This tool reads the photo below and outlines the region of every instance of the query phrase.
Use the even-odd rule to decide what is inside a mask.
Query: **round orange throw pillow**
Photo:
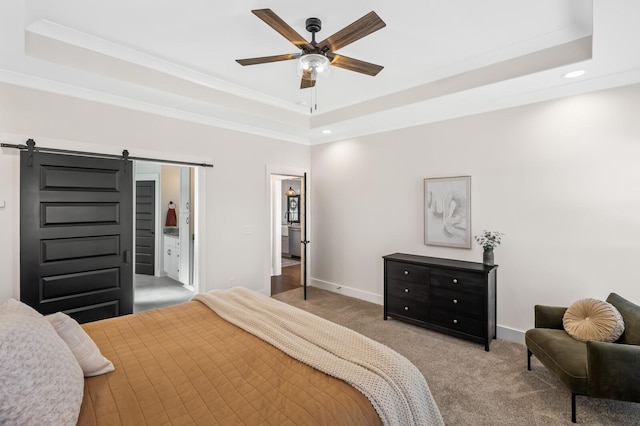
[[[624,331],[625,326],[621,315],[617,309],[609,303],[600,300],[587,298],[579,300],[571,305],[566,311],[563,317],[563,326],[567,333],[576,339],[582,341],[591,341],[614,342],[621,336]]]

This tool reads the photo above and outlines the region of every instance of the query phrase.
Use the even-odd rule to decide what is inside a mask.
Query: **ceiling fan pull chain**
[[[317,112],[317,87],[315,84],[313,88],[314,102],[314,108]]]

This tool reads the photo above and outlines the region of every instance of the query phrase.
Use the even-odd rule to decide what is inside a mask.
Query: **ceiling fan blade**
[[[331,65],[345,69],[365,74],[372,76],[376,76],[384,67],[382,66],[352,58],[336,54],[327,54],[327,57],[329,57]]]
[[[309,78],[310,79],[307,79],[303,77],[301,80],[300,89],[310,88],[315,86],[315,83],[316,81]],[[310,76],[310,72],[308,71],[303,71],[304,75],[306,75]]]
[[[244,66],[251,65],[273,62],[289,60],[299,58],[301,54],[284,54],[282,55],[277,55],[273,56],[250,58],[242,59],[238,59],[235,61]]]
[[[253,13],[271,27],[300,49],[306,52],[313,50],[313,46],[309,43],[291,27],[270,9],[259,9],[257,10],[252,10]]]
[[[354,42],[386,26],[386,25],[376,13],[373,11],[366,15],[324,40],[317,44],[322,51],[328,51],[333,52]]]

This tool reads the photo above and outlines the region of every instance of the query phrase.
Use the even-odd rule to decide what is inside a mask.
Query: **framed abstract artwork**
[[[471,248],[471,176],[459,176],[456,177],[428,178],[424,180],[424,240],[426,245],[431,245],[462,248]]]

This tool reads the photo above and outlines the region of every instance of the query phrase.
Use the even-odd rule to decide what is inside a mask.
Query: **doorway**
[[[301,205],[301,199],[304,199],[303,177],[288,175],[272,175],[272,202],[273,206],[272,235],[273,240],[272,251],[271,295],[300,288],[303,284],[304,259],[302,239],[304,220],[302,216],[305,207]]]
[[[154,268],[151,274],[138,273],[134,274],[134,313],[185,302],[191,299],[196,291],[197,284],[195,266],[195,208],[197,204],[195,188],[196,173],[194,168],[141,161],[136,161],[135,167],[136,188],[140,182],[153,182],[155,190],[154,195],[154,205],[145,209],[152,210],[155,224],[153,230],[149,232],[152,238],[148,244],[154,246]],[[136,225],[136,241],[143,236],[144,230],[140,233]]]

